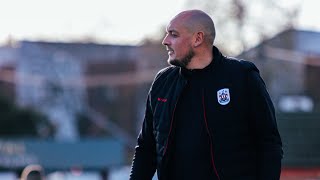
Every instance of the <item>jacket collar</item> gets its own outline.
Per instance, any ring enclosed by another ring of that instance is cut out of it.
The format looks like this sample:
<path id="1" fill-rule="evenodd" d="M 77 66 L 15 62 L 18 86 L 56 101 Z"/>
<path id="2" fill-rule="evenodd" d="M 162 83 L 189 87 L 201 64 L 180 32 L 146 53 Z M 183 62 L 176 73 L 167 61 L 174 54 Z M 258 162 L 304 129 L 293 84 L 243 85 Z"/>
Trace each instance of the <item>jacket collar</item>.
<path id="1" fill-rule="evenodd" d="M 213 46 L 212 50 L 213 54 L 213 58 L 210 64 L 203 69 L 200 69 L 206 71 L 208 70 L 211 70 L 218 67 L 222 60 L 223 56 L 222 54 L 217 47 Z M 180 75 L 181 75 L 186 78 L 188 79 L 192 74 L 192 70 L 189 70 L 185 68 L 181 67 L 179 67 L 180 71 L 179 69 Z"/>

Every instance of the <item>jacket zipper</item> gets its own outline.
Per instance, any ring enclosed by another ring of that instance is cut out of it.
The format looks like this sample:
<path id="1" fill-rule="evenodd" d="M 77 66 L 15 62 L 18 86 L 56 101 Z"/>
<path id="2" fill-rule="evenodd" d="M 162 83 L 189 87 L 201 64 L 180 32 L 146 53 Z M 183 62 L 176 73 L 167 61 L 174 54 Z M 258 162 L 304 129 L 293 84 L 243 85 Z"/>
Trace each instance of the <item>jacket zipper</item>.
<path id="1" fill-rule="evenodd" d="M 169 132 L 165 148 L 163 154 L 163 158 L 165 156 L 168 146 L 170 138 L 170 137 L 172 130 L 174 118 L 174 115 L 176 108 L 178 100 L 177 99 L 177 103 L 176 101 L 172 114 L 172 116 L 170 126 Z"/>
<path id="2" fill-rule="evenodd" d="M 213 145 L 213 143 L 212 138 L 210 133 L 208 124 L 206 114 L 205 102 L 204 97 L 204 91 L 203 89 L 202 97 L 202 101 L 203 109 L 204 119 L 206 127 L 207 132 L 209 137 L 210 143 L 210 149 L 211 157 L 211 161 L 213 168 L 214 171 L 218 179 L 219 180 L 220 180 L 220 177 L 216 168 L 214 160 Z"/>
<path id="3" fill-rule="evenodd" d="M 163 163 L 165 156 L 167 152 L 168 146 L 169 143 L 172 130 L 173 127 L 174 115 L 176 108 L 178 100 L 177 101 L 174 106 L 173 113 L 172 111 L 172 116 L 171 120 L 170 127 L 168 135 L 167 140 L 163 154 L 163 156 L 162 163 Z M 161 177 L 157 177 L 160 179 L 158 180 L 165 179 L 164 177 L 163 179 L 163 174 Z M 163 164 L 162 165 L 163 167 Z"/>
<path id="4" fill-rule="evenodd" d="M 173 126 L 174 116 L 177 104 L 179 100 L 180 96 L 180 94 L 177 98 L 177 100 L 176 100 L 172 114 L 171 123 L 170 122 L 170 127 L 167 140 L 165 148 L 163 153 L 163 157 L 165 157 L 165 156 L 168 146 L 170 139 L 171 134 Z M 186 84 L 187 83 L 183 84 L 186 85 Z"/>

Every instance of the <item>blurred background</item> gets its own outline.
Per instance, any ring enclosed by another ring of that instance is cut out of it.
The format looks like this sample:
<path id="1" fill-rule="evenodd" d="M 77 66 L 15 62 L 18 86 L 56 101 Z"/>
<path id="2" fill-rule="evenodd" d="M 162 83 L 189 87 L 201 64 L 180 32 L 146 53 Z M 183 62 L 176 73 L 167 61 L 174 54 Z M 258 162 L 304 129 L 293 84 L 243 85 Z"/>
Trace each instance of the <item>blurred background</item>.
<path id="1" fill-rule="evenodd" d="M 278 125 L 283 141 L 285 155 L 283 161 L 282 180 L 310 180 L 320 179 L 320 87 L 319 79 L 320 75 L 320 2 L 315 0 L 257 0 L 253 1 L 239 0 L 139 0 L 135 1 L 123 0 L 112 1 L 108 0 L 30 0 L 26 1 L 12 0 L 0 0 L 0 179 L 9 180 L 19 179 L 25 171 L 40 171 L 48 180 L 121 180 L 128 179 L 131 161 L 136 140 L 142 121 L 146 96 L 156 72 L 167 65 L 167 53 L 161 43 L 167 24 L 173 16 L 185 9 L 200 9 L 210 14 L 216 24 L 217 38 L 215 44 L 225 55 L 238 57 L 254 62 L 260 70 L 275 106 L 278 119 Z M 31 169 L 39 164 L 41 169 Z"/>

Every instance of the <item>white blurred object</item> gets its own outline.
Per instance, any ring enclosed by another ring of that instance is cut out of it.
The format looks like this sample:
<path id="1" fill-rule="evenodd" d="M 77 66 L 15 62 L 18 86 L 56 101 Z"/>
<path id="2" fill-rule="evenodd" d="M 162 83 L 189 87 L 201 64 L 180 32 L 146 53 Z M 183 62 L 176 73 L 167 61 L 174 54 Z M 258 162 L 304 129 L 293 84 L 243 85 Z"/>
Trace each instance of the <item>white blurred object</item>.
<path id="1" fill-rule="evenodd" d="M 56 172 L 49 174 L 46 179 L 49 180 L 101 180 L 101 177 L 99 173 L 95 172 L 81 172 L 80 174 L 76 174 L 69 172 Z"/>
<path id="2" fill-rule="evenodd" d="M 111 169 L 110 172 L 109 179 L 112 180 L 128 180 L 129 178 L 131 167 L 129 166 L 123 166 L 125 167 Z M 158 180 L 156 173 L 155 174 L 152 180 Z"/>
<path id="3" fill-rule="evenodd" d="M 15 173 L 7 172 L 1 172 L 0 175 L 0 179 L 3 180 L 17 180 L 17 177 Z"/>
<path id="4" fill-rule="evenodd" d="M 279 101 L 278 105 L 280 110 L 284 112 L 312 112 L 314 107 L 314 104 L 311 98 L 307 96 L 299 95 L 293 95 L 289 96 L 282 96 Z"/>

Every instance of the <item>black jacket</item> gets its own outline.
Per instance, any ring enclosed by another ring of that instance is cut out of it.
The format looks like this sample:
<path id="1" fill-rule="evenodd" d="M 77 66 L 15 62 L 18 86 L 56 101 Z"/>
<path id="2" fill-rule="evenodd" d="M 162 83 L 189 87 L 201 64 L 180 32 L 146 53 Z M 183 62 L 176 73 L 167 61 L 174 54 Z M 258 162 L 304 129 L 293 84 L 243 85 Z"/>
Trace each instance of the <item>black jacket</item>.
<path id="1" fill-rule="evenodd" d="M 214 58 L 212 62 L 211 69 L 207 72 L 209 77 L 203 90 L 202 98 L 204 115 L 207 127 L 208 135 L 211 141 L 211 156 L 212 162 L 217 179 L 224 180 L 243 180 L 275 180 L 279 179 L 281 169 L 282 149 L 282 142 L 277 127 L 274 108 L 264 83 L 259 74 L 258 70 L 253 63 L 223 56 L 216 47 L 213 47 L 213 52 Z M 146 110 L 141 132 L 139 133 L 131 170 L 130 180 L 151 180 L 156 170 L 160 180 L 165 180 L 167 175 L 166 170 L 168 151 L 172 133 L 174 129 L 173 124 L 175 107 L 182 91 L 187 83 L 188 70 L 173 65 L 162 70 L 157 74 L 149 92 L 146 104 Z M 221 89 L 225 89 L 229 90 L 228 97 L 224 99 L 227 104 L 222 106 L 217 100 L 222 100 L 218 93 Z"/>

